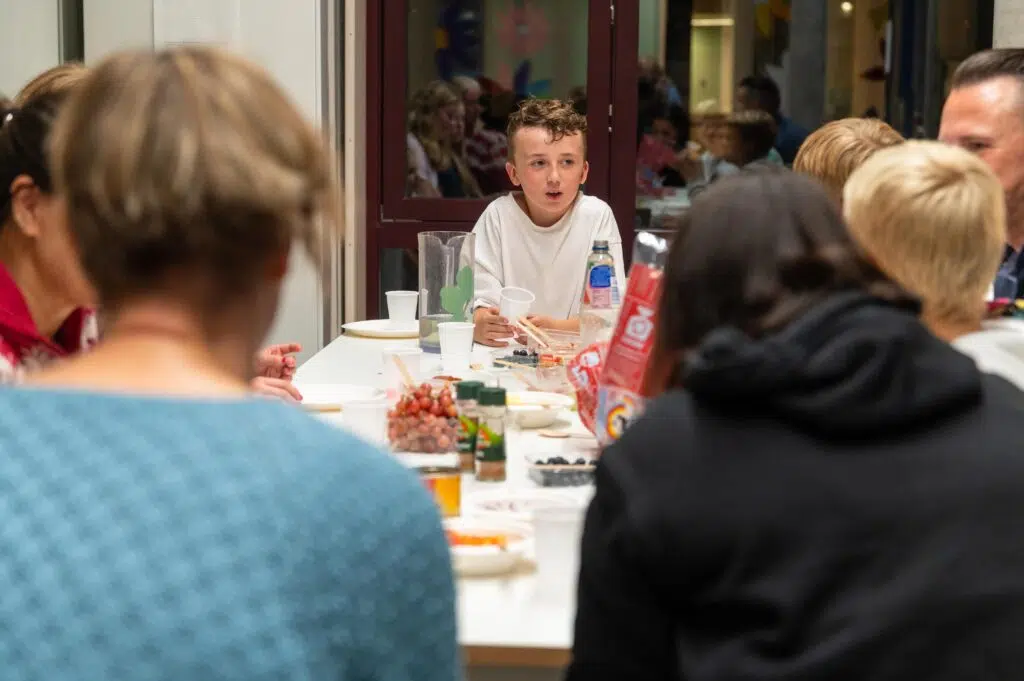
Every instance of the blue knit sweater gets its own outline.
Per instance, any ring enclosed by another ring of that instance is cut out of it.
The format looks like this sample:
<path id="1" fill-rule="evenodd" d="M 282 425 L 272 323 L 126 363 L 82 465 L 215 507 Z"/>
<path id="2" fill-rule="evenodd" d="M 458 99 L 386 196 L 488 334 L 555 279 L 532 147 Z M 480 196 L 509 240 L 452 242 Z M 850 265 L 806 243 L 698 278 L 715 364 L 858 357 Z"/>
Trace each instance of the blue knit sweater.
<path id="1" fill-rule="evenodd" d="M 212 401 L 148 398 L 13 388 L 0 393 L 0 677 L 5 681 L 403 680 L 452 681 L 459 675 L 450 559 L 435 506 L 415 477 L 385 454 L 284 404 L 262 400 Z"/>

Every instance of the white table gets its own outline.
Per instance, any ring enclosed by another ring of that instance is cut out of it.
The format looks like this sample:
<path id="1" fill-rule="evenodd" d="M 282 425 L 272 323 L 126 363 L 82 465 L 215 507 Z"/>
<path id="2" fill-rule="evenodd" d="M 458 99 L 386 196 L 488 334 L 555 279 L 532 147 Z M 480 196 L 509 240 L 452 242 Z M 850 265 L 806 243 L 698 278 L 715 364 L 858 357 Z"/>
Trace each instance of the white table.
<path id="1" fill-rule="evenodd" d="M 458 635 L 475 678 L 557 678 L 555 672 L 566 664 L 571 646 L 575 593 L 567 592 L 558 597 L 538 594 L 537 577 L 529 574 L 504 578 L 458 579 Z M 301 366 L 295 379 L 300 388 L 304 384 L 344 383 L 381 387 L 382 350 L 396 346 L 416 347 L 417 340 L 384 340 L 341 336 Z M 464 477 L 463 500 L 482 489 L 537 487 L 526 475 L 525 454 L 550 451 L 552 456 L 568 452 L 587 441 L 543 438 L 537 432 L 512 430 L 507 434 L 508 452 L 507 482 L 503 483 L 479 483 Z M 573 432 L 586 433 L 575 413 L 566 412 L 560 417 Z M 579 488 L 571 491 L 585 505 L 593 488 Z M 474 361 L 487 361 L 490 355 L 485 348 L 476 347 Z M 580 542 L 578 537 L 567 537 L 566 550 Z M 481 673 L 480 667 L 497 668 L 490 675 Z M 528 676 L 512 670 L 532 669 Z"/>

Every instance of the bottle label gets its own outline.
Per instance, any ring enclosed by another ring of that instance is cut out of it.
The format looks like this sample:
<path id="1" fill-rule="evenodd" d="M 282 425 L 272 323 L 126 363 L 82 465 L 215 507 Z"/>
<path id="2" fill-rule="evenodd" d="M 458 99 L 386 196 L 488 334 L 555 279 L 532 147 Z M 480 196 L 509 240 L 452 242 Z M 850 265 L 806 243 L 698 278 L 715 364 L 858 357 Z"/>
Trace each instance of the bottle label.
<path id="1" fill-rule="evenodd" d="M 618 288 L 614 284 L 615 275 L 614 270 L 610 265 L 594 265 L 590 270 L 587 283 L 586 303 L 594 307 L 611 307 L 614 303 L 614 298 Z"/>
<path id="2" fill-rule="evenodd" d="M 489 462 L 501 462 L 506 460 L 504 437 L 503 433 L 498 432 L 481 421 L 477 432 L 476 445 L 476 455 L 478 461 Z"/>
<path id="3" fill-rule="evenodd" d="M 478 420 L 477 416 L 460 415 L 458 420 L 457 441 L 459 454 L 474 454 L 476 450 L 476 445 L 478 429 Z"/>

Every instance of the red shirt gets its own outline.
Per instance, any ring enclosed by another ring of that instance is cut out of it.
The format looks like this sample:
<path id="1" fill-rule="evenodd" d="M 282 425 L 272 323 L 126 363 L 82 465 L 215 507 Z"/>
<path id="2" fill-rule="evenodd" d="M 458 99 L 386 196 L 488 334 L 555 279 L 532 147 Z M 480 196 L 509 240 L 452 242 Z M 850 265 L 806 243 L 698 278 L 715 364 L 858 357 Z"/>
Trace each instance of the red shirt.
<path id="1" fill-rule="evenodd" d="M 98 340 L 98 329 L 95 314 L 92 310 L 81 308 L 74 310 L 64 321 L 52 338 L 42 337 L 32 318 L 23 295 L 5 268 L 0 264 L 0 384 L 20 382 L 23 374 L 37 370 L 57 359 L 85 350 Z"/>

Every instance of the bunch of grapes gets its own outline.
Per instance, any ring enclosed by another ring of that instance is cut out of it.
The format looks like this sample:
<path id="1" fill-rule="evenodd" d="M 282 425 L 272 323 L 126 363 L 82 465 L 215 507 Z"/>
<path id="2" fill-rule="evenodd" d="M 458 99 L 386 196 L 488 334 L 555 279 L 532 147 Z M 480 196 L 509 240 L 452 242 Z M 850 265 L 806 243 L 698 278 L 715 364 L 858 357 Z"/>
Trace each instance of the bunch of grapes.
<path id="1" fill-rule="evenodd" d="M 424 383 L 411 392 L 401 397 L 388 415 L 389 440 L 394 450 L 402 452 L 437 453 L 457 452 L 457 431 L 458 421 L 455 403 L 448 385 L 435 389 L 428 383 Z"/>

